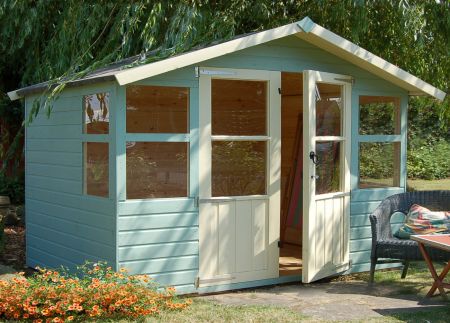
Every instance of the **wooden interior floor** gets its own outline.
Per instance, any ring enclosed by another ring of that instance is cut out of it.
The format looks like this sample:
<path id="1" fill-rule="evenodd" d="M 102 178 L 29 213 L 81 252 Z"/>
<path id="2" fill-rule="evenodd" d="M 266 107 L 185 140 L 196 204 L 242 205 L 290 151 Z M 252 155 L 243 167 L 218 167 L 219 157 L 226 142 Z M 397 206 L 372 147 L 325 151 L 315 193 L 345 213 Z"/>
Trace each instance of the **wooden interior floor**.
<path id="1" fill-rule="evenodd" d="M 279 276 L 296 275 L 301 275 L 302 265 L 302 249 L 300 245 L 287 244 L 285 243 L 281 249 L 280 247 L 279 268 Z"/>

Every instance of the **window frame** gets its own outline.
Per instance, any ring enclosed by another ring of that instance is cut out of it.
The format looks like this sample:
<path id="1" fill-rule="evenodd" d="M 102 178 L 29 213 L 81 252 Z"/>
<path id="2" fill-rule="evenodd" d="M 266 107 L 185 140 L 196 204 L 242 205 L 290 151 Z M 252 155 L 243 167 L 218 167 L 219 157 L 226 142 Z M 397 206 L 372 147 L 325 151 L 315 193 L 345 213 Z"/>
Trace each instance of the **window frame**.
<path id="1" fill-rule="evenodd" d="M 103 199 L 111 199 L 113 195 L 113 189 L 115 180 L 114 177 L 114 168 L 113 164 L 115 152 L 113 148 L 112 141 L 113 135 L 115 131 L 114 127 L 115 123 L 115 99 L 115 93 L 114 88 L 108 87 L 97 87 L 81 92 L 81 127 L 80 132 L 82 159 L 82 182 L 81 193 L 84 197 Z M 87 194 L 87 182 L 86 177 L 87 175 L 85 166 L 87 157 L 84 144 L 89 142 L 98 143 L 104 143 L 108 144 L 108 196 L 102 196 Z M 108 134 L 91 134 L 85 133 L 85 110 L 84 106 L 85 102 L 85 96 L 98 94 L 97 93 L 109 93 L 109 105 L 108 110 L 109 115 Z"/>
<path id="2" fill-rule="evenodd" d="M 198 143 L 192 142 L 191 138 L 198 132 L 198 121 L 196 121 L 196 109 L 193 109 L 194 105 L 194 100 L 198 100 L 198 96 L 193 90 L 196 86 L 182 82 L 171 82 L 163 81 L 159 82 L 151 81 L 143 81 L 128 86 L 133 86 L 170 87 L 175 87 L 186 88 L 188 92 L 188 113 L 187 115 L 188 121 L 187 133 L 128 133 L 126 127 L 126 94 L 127 86 L 119 87 L 119 94 L 121 98 L 120 104 L 123 106 L 122 117 L 118 126 L 117 148 L 117 154 L 122 154 L 118 161 L 118 193 L 118 201 L 125 201 L 129 202 L 138 201 L 155 201 L 159 200 L 163 201 L 184 199 L 188 199 L 198 195 L 198 188 L 193 186 L 192 177 L 196 175 L 193 174 L 191 164 L 197 161 L 196 157 L 192 157 L 193 151 L 193 146 L 198 146 Z M 133 199 L 128 199 L 126 190 L 127 182 L 126 142 L 158 142 L 163 143 L 174 142 L 183 142 L 187 143 L 187 196 L 179 197 L 161 197 Z"/>
<path id="3" fill-rule="evenodd" d="M 356 120 L 354 120 L 352 130 L 354 138 L 353 140 L 354 162 L 354 175 L 352 182 L 352 187 L 357 190 L 363 191 L 384 190 L 404 190 L 406 187 L 406 138 L 408 94 L 407 93 L 393 92 L 386 92 L 382 91 L 378 92 L 370 91 L 361 91 L 353 95 L 354 109 L 354 116 Z M 394 185 L 398 183 L 398 186 L 385 186 L 365 188 L 359 186 L 360 184 L 360 143 L 399 143 L 399 152 L 396 157 L 394 154 L 394 164 L 398 158 L 398 176 L 397 181 L 394 177 Z M 399 134 L 380 134 L 364 135 L 360 134 L 360 96 L 387 97 L 396 97 L 399 101 L 399 105 L 398 112 L 399 120 L 397 121 L 399 129 Z"/>

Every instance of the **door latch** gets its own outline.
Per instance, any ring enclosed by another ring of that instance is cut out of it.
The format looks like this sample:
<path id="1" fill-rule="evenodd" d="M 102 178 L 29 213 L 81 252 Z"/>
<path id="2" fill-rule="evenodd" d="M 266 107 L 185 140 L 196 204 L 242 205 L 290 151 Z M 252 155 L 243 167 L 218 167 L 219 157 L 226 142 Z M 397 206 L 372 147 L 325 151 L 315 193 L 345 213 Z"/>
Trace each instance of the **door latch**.
<path id="1" fill-rule="evenodd" d="M 319 162 L 317 154 L 313 151 L 311 151 L 309 155 L 309 158 L 312 160 L 313 164 L 317 165 Z"/>

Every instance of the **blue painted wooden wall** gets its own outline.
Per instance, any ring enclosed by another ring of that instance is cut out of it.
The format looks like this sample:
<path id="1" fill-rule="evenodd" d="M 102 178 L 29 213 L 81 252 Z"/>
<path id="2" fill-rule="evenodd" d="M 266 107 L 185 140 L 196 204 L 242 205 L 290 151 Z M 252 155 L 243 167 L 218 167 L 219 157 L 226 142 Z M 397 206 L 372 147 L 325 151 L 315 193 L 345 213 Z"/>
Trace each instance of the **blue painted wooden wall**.
<path id="1" fill-rule="evenodd" d="M 26 130 L 26 156 L 25 173 L 26 189 L 25 196 L 26 218 L 26 240 L 27 244 L 26 255 L 28 266 L 57 267 L 62 265 L 72 268 L 88 260 L 93 261 L 104 260 L 115 266 L 116 256 L 116 241 L 115 199 L 114 194 L 110 194 L 110 198 L 101 198 L 83 195 L 82 146 L 82 95 L 103 91 L 110 91 L 112 96 L 114 87 L 100 84 L 93 87 L 84 87 L 65 91 L 54 104 L 50 118 L 47 118 L 45 111 L 41 111 Z M 27 117 L 34 101 L 38 97 L 29 97 L 26 101 Z M 110 186 L 114 185 L 113 175 L 110 171 Z M 110 138 L 103 138 L 99 140 L 108 142 Z M 115 154 L 112 148 L 109 155 Z"/>
<path id="2" fill-rule="evenodd" d="M 82 262 L 84 258 L 105 259 L 121 267 L 127 267 L 134 273 L 148 273 L 161 283 L 175 285 L 182 293 L 195 291 L 194 280 L 198 274 L 198 209 L 194 202 L 198 192 L 198 132 L 198 81 L 194 73 L 194 65 L 142 81 L 136 84 L 183 86 L 190 88 L 190 131 L 189 135 L 125 134 L 125 87 L 107 85 L 66 91 L 64 97 L 58 100 L 50 120 L 40 115 L 27 131 L 27 152 L 26 169 L 27 191 L 26 195 L 29 248 L 27 259 L 29 265 L 42 265 L 73 264 Z M 352 141 L 351 184 L 352 188 L 350 248 L 354 271 L 367 270 L 370 253 L 370 231 L 368 215 L 382 199 L 392 194 L 404 191 L 406 180 L 406 120 L 407 92 L 355 66 L 301 40 L 293 35 L 285 38 L 244 50 L 199 64 L 208 67 L 238 68 L 298 72 L 308 69 L 351 75 L 357 80 L 352 89 Z M 389 141 L 401 141 L 401 188 L 357 190 L 358 165 L 358 147 L 360 141 L 377 140 L 376 136 L 370 138 L 358 136 L 358 95 L 385 95 L 401 97 L 402 121 L 401 136 L 390 136 Z M 190 143 L 190 197 L 186 198 L 126 201 L 126 141 L 185 141 Z M 87 91 L 97 91 L 106 88 L 113 93 L 111 99 L 115 108 L 112 113 L 109 138 L 111 155 L 110 178 L 110 199 L 85 197 L 81 193 L 81 139 L 81 95 Z"/>

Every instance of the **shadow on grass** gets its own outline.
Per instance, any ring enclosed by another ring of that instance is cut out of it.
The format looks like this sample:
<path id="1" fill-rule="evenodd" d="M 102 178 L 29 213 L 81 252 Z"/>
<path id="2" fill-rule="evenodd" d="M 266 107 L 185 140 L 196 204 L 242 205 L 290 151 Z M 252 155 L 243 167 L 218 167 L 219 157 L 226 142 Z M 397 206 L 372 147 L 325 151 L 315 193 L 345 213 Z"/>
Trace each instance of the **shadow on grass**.
<path id="1" fill-rule="evenodd" d="M 423 262 L 415 262 L 410 265 L 406 279 L 401 279 L 401 269 L 380 270 L 375 273 L 374 283 L 369 286 L 369 273 L 360 273 L 344 276 L 329 280 L 330 286 L 327 290 L 328 293 L 345 294 L 359 294 L 409 300 L 417 300 L 419 305 L 450 305 L 450 300 L 445 301 L 437 292 L 431 299 L 425 296 L 431 287 L 434 281 L 425 263 Z M 439 264 L 434 264 L 438 273 L 442 271 L 443 265 Z"/>

